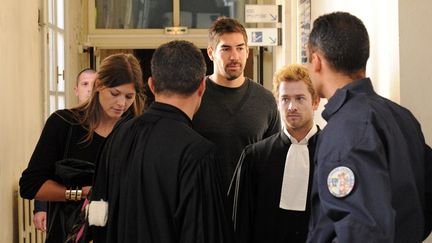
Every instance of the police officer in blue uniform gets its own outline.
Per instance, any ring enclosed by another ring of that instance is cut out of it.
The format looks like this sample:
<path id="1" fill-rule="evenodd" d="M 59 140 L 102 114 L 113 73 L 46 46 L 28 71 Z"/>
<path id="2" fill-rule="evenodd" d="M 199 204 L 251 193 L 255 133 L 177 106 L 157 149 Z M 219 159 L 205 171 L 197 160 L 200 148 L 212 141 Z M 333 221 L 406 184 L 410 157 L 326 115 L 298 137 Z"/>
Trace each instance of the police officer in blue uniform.
<path id="1" fill-rule="evenodd" d="M 322 115 L 328 123 L 319 136 L 315 158 L 315 170 L 311 201 L 312 205 L 312 212 L 309 229 L 308 242 L 318 243 L 323 242 L 383 242 L 422 242 L 429 234 L 431 230 L 432 199 L 431 201 L 432 169 L 431 149 L 425 142 L 420 125 L 411 112 L 397 104 L 376 94 L 373 89 L 371 81 L 365 74 L 367 60 L 369 56 L 369 39 L 367 31 L 361 20 L 349 13 L 338 12 L 320 16 L 314 23 L 308 43 L 309 59 L 308 68 L 318 95 L 329 100 Z"/>

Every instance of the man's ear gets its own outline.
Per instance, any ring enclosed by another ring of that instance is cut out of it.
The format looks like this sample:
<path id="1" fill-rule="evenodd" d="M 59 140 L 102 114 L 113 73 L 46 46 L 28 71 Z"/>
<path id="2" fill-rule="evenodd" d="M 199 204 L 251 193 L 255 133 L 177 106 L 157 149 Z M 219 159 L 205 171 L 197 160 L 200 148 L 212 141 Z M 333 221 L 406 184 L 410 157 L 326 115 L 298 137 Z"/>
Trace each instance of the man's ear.
<path id="1" fill-rule="evenodd" d="M 315 112 L 318 108 L 320 102 L 320 98 L 317 94 L 315 98 L 311 98 L 313 99 L 312 103 L 312 107 Z"/>
<path id="2" fill-rule="evenodd" d="M 155 88 L 152 77 L 150 76 L 148 79 L 148 85 L 152 93 L 155 94 Z"/>
<path id="3" fill-rule="evenodd" d="M 206 83 L 205 79 L 207 78 L 204 77 L 201 82 L 198 88 L 198 96 L 201 97 L 202 97 L 205 91 L 206 87 Z"/>
<path id="4" fill-rule="evenodd" d="M 207 53 L 210 60 L 213 61 L 214 60 L 213 55 L 214 52 L 213 47 L 209 46 L 207 48 Z"/>
<path id="5" fill-rule="evenodd" d="M 315 52 L 311 54 L 311 62 L 312 70 L 315 72 L 320 72 L 322 68 L 322 59 L 321 55 L 316 52 Z"/>

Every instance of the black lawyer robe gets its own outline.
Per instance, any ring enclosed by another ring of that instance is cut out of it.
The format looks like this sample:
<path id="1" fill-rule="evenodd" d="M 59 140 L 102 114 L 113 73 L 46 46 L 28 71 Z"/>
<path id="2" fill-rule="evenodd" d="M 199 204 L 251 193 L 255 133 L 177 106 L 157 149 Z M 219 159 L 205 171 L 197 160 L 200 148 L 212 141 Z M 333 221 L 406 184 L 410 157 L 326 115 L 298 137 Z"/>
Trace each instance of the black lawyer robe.
<path id="1" fill-rule="evenodd" d="M 282 131 L 266 139 L 246 147 L 242 154 L 237 168 L 233 178 L 229 195 L 234 198 L 234 210 L 233 217 L 235 228 L 235 237 L 237 241 L 242 243 L 257 242 L 280 243 L 284 242 L 289 243 L 305 242 L 307 237 L 309 217 L 310 215 L 310 196 L 308 196 L 307 201 L 306 211 L 294 211 L 282 209 L 279 206 L 283 177 L 286 158 L 291 142 L 285 133 Z M 310 164 L 308 195 L 310 195 L 314 165 L 313 160 L 316 142 L 317 134 L 309 139 L 308 144 Z"/>
<path id="2" fill-rule="evenodd" d="M 143 115 L 121 125 L 108 141 L 100 158 L 92 194 L 92 201 L 104 200 L 108 202 L 108 221 L 106 227 L 94 227 L 94 242 L 158 242 L 162 243 L 187 242 L 230 242 L 231 233 L 223 209 L 222 195 L 220 191 L 220 170 L 215 160 L 214 145 L 193 130 L 190 119 L 180 110 L 172 106 L 156 102 L 150 106 L 149 110 Z"/>

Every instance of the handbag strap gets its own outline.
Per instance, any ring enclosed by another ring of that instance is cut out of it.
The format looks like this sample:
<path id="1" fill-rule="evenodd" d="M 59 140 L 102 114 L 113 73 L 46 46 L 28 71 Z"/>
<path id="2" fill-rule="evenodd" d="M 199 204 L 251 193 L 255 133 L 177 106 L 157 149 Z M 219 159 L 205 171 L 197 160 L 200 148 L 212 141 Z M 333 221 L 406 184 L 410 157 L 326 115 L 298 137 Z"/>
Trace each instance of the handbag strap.
<path id="1" fill-rule="evenodd" d="M 72 132 L 73 128 L 73 124 L 70 124 L 69 131 L 68 129 L 68 134 L 65 147 L 64 150 L 63 159 L 66 159 L 68 155 L 69 148 L 71 140 Z"/>
<path id="2" fill-rule="evenodd" d="M 65 147 L 64 150 L 63 159 L 65 159 L 67 158 L 72 135 L 73 125 L 74 124 L 70 124 L 69 131 L 68 129 L 68 134 Z M 51 231 L 54 221 L 55 218 L 58 212 L 59 208 L 60 205 L 57 203 L 54 208 L 51 218 L 50 223 L 47 230 L 47 239 L 48 237 L 48 236 Z"/>

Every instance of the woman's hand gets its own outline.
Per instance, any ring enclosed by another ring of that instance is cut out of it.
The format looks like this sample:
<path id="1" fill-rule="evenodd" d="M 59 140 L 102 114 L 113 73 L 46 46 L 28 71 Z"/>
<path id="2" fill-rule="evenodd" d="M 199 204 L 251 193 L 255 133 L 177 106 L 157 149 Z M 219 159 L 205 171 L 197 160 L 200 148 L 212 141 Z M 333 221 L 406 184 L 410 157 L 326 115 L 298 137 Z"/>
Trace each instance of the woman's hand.
<path id="1" fill-rule="evenodd" d="M 33 221 L 36 229 L 41 231 L 44 232 L 46 231 L 46 221 L 47 213 L 44 211 L 39 211 L 34 214 Z"/>

